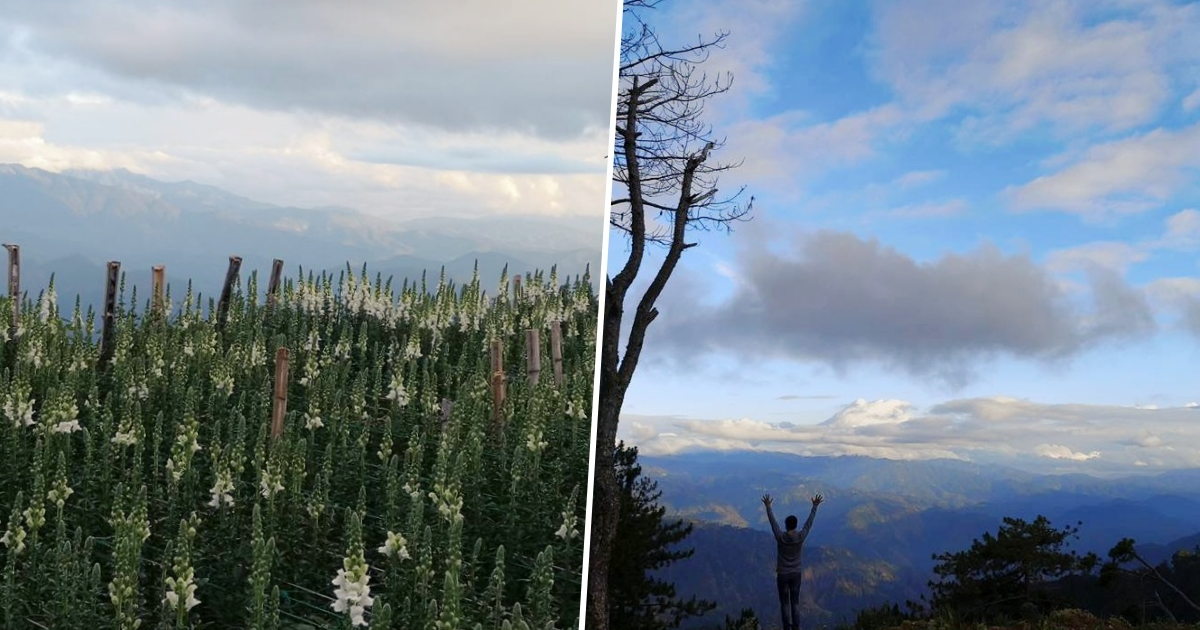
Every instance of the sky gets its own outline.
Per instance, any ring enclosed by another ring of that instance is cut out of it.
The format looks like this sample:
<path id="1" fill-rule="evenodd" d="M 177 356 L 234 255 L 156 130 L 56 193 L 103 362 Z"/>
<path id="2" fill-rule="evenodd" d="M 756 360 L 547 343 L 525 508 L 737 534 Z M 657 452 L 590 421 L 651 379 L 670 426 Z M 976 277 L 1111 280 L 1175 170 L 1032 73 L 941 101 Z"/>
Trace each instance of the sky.
<path id="1" fill-rule="evenodd" d="M 188 179 L 270 203 L 303 207 L 342 206 L 389 218 L 512 214 L 601 216 L 604 210 L 617 4 L 579 0 L 463 0 L 455 3 L 346 1 L 190 2 L 174 0 L 75 0 L 51 3 L 6 3 L 0 18 L 0 161 L 49 170 L 124 168 L 169 182 Z"/>
<path id="2" fill-rule="evenodd" d="M 649 455 L 704 448 L 775 450 L 814 455 L 856 454 L 896 458 L 950 457 L 1050 472 L 1150 472 L 1200 465 L 1200 266 L 1200 49 L 1191 35 L 1200 31 L 1200 3 L 1169 0 L 1006 2 L 943 0 L 848 3 L 831 0 L 697 0 L 667 3 L 647 17 L 668 45 L 727 30 L 726 44 L 703 65 L 708 74 L 733 73 L 732 90 L 708 102 L 707 118 L 725 144 L 712 157 L 742 164 L 719 181 L 722 192 L 744 185 L 755 198 L 753 220 L 733 226 L 733 233 L 698 233 L 662 298 L 622 414 L 619 436 Z M 609 246 L 610 269 L 623 262 L 628 244 L 615 235 Z"/>

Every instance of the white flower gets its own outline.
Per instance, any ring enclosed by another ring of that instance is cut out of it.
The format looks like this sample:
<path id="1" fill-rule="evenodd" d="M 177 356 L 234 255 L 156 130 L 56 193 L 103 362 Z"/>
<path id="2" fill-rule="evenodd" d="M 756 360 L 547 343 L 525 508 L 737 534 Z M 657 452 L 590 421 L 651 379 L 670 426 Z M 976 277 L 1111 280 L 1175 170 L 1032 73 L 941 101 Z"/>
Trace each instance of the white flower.
<path id="1" fill-rule="evenodd" d="M 389 557 L 398 557 L 402 559 L 407 559 L 411 558 L 406 546 L 406 541 L 402 534 L 389 531 L 387 533 L 387 540 L 383 545 L 378 548 L 379 552 Z"/>
<path id="2" fill-rule="evenodd" d="M 118 431 L 115 436 L 110 441 L 120 445 L 129 446 L 136 444 L 136 436 L 133 431 L 125 432 Z"/>
<path id="3" fill-rule="evenodd" d="M 72 419 L 70 420 L 57 423 L 53 430 L 56 433 L 60 433 L 69 434 L 81 430 L 81 427 L 77 419 Z"/>
<path id="4" fill-rule="evenodd" d="M 65 485 L 65 484 L 47 491 L 47 499 L 52 502 L 55 503 L 56 507 L 61 508 L 65 505 L 65 501 L 70 495 L 74 493 L 73 489 Z"/>
<path id="5" fill-rule="evenodd" d="M 10 529 L 6 531 L 3 537 L 0 537 L 0 543 L 4 543 L 6 547 L 15 547 L 14 553 L 19 554 L 26 548 L 24 541 L 27 535 L 24 528 L 18 523 L 10 526 Z"/>
<path id="6" fill-rule="evenodd" d="M 413 359 L 422 357 L 422 353 L 418 337 L 414 336 L 409 339 L 409 340 L 404 351 L 404 359 Z"/>
<path id="7" fill-rule="evenodd" d="M 194 573 L 194 568 L 188 567 L 184 576 L 178 579 L 171 577 L 167 577 L 165 581 L 169 588 L 165 595 L 164 600 L 169 604 L 172 609 L 176 609 L 179 605 L 180 593 L 182 591 L 184 598 L 184 604 L 187 610 L 189 610 L 201 602 L 195 597 L 195 593 L 197 586 L 193 583 Z"/>
<path id="8" fill-rule="evenodd" d="M 345 569 L 339 569 L 337 577 L 331 582 L 336 586 L 335 593 L 336 600 L 331 606 L 337 612 L 350 612 L 352 623 L 356 626 L 368 626 L 363 614 L 375 602 L 370 595 L 369 576 L 366 571 L 361 571 L 361 577 L 356 580 L 346 578 L 354 576 L 346 574 Z"/>
<path id="9" fill-rule="evenodd" d="M 56 297 L 54 290 L 50 289 L 45 292 L 39 302 L 39 320 L 44 323 L 48 321 L 55 309 Z"/>
<path id="10" fill-rule="evenodd" d="M 408 404 L 410 398 L 403 385 L 403 379 L 398 371 L 393 377 L 390 390 L 386 397 L 396 402 L 400 408 Z"/>
<path id="11" fill-rule="evenodd" d="M 315 430 L 324 426 L 323 422 L 320 416 L 306 412 L 305 415 L 305 427 L 311 430 Z"/>
<path id="12" fill-rule="evenodd" d="M 270 498 L 279 492 L 284 490 L 281 480 L 278 476 L 272 475 L 269 471 L 264 473 L 260 485 L 260 494 L 265 498 Z"/>
<path id="13" fill-rule="evenodd" d="M 183 352 L 186 356 L 193 357 L 195 352 L 193 344 L 189 341 L 184 344 L 183 348 Z"/>
<path id="14" fill-rule="evenodd" d="M 37 346 L 30 346 L 27 355 L 27 360 L 36 368 L 41 367 L 42 363 L 42 356 L 40 348 Z"/>
<path id="15" fill-rule="evenodd" d="M 233 507 L 234 501 L 232 493 L 234 486 L 232 476 L 228 471 L 223 471 L 217 475 L 216 481 L 210 491 L 212 495 L 209 505 L 213 507 L 220 508 L 223 503 Z"/>
<path id="16" fill-rule="evenodd" d="M 587 420 L 588 418 L 586 413 L 582 405 L 579 409 L 575 409 L 573 402 L 568 402 L 566 413 L 569 416 L 582 420 Z"/>
<path id="17" fill-rule="evenodd" d="M 227 396 L 231 394 L 234 388 L 234 380 L 230 374 L 224 373 L 215 373 L 212 377 L 212 381 L 215 389 L 223 393 Z"/>
<path id="18" fill-rule="evenodd" d="M 34 425 L 33 414 L 34 400 L 23 401 L 11 399 L 5 402 L 4 407 L 5 414 L 13 423 L 15 427 L 25 426 L 26 427 Z"/>

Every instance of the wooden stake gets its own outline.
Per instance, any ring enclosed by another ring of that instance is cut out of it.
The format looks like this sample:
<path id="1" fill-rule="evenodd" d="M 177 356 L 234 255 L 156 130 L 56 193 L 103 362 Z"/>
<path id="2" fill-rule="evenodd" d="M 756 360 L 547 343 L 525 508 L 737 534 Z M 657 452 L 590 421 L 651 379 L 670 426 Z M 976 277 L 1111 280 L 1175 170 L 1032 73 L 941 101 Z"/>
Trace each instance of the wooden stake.
<path id="1" fill-rule="evenodd" d="M 515 275 L 513 279 L 514 292 L 513 297 L 513 303 L 515 304 L 519 303 L 521 294 L 521 275 Z"/>
<path id="2" fill-rule="evenodd" d="M 114 352 L 113 341 L 114 333 L 117 295 L 120 281 L 120 261 L 109 261 L 107 265 L 107 272 L 104 307 L 102 317 L 101 362 L 102 369 L 107 369 L 108 365 L 112 358 Z"/>
<path id="3" fill-rule="evenodd" d="M 286 347 L 281 347 L 277 350 L 275 366 L 274 399 L 274 404 L 272 418 L 272 438 L 277 438 L 281 436 L 284 428 L 284 421 L 287 411 L 289 352 Z"/>
<path id="4" fill-rule="evenodd" d="M 541 368 L 540 357 L 540 339 L 539 330 L 535 329 L 526 329 L 526 351 L 527 373 L 528 381 L 531 386 L 536 386 L 539 380 Z"/>
<path id="5" fill-rule="evenodd" d="M 267 297 L 267 303 L 268 307 L 272 307 L 276 303 L 284 261 L 279 259 L 275 259 L 272 266 L 272 270 L 269 283 Z"/>
<path id="6" fill-rule="evenodd" d="M 8 289 L 9 295 L 12 299 L 12 307 L 10 327 L 10 338 L 15 338 L 19 324 L 19 318 L 21 302 L 20 287 L 20 263 L 19 246 L 15 244 L 3 244 L 8 252 Z"/>
<path id="7" fill-rule="evenodd" d="M 165 265 L 157 265 L 152 268 L 152 285 L 153 289 L 152 308 L 155 315 L 162 315 L 164 308 L 165 274 Z"/>
<path id="8" fill-rule="evenodd" d="M 551 350 L 553 365 L 554 383 L 561 388 L 564 380 L 563 369 L 562 340 L 562 322 L 551 322 L 550 330 L 551 336 Z"/>
<path id="9" fill-rule="evenodd" d="M 503 424 L 502 409 L 506 393 L 505 374 L 503 364 L 503 346 L 501 341 L 497 340 L 491 342 L 491 385 L 493 400 L 493 424 L 498 427 Z"/>
<path id="10" fill-rule="evenodd" d="M 439 418 L 442 431 L 444 432 L 449 421 L 450 420 L 453 406 L 453 402 L 449 399 L 443 398 L 441 401 Z"/>
<path id="11" fill-rule="evenodd" d="M 229 304 L 231 297 L 233 285 L 237 280 L 238 273 L 242 259 L 238 256 L 229 256 L 229 265 L 223 288 L 218 305 L 218 317 L 217 324 L 219 328 L 224 328 L 227 319 Z"/>

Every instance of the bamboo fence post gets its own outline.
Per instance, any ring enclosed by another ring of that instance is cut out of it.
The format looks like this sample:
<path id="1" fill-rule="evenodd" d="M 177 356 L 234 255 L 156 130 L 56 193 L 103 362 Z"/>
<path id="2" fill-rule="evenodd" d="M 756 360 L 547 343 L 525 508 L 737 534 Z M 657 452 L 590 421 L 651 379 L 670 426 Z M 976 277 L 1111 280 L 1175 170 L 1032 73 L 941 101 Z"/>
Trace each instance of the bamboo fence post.
<path id="1" fill-rule="evenodd" d="M 272 438 L 278 438 L 282 435 L 287 408 L 288 390 L 289 352 L 286 347 L 280 347 L 277 351 L 275 365 L 274 402 L 272 417 Z"/>
<path id="2" fill-rule="evenodd" d="M 539 383 L 541 369 L 540 340 L 539 330 L 531 328 L 526 330 L 526 362 L 528 382 L 531 386 L 535 386 Z"/>
<path id="3" fill-rule="evenodd" d="M 267 301 L 268 307 L 272 307 L 276 304 L 284 261 L 280 259 L 274 259 L 272 266 L 272 270 L 268 286 Z"/>
<path id="4" fill-rule="evenodd" d="M 236 281 L 242 260 L 240 256 L 230 256 L 228 269 L 218 306 L 218 314 L 217 323 L 218 327 L 223 329 L 226 323 L 233 285 Z"/>
<path id="5" fill-rule="evenodd" d="M 551 351 L 552 356 L 554 381 L 557 386 L 561 387 L 564 381 L 563 366 L 562 343 L 562 331 L 561 322 L 553 321 L 550 327 Z"/>
<path id="6" fill-rule="evenodd" d="M 503 424 L 502 409 L 506 393 L 505 374 L 503 364 L 503 343 L 499 340 L 491 341 L 491 384 L 493 403 L 493 422 L 495 426 L 499 427 Z"/>
<path id="7" fill-rule="evenodd" d="M 102 369 L 107 369 L 109 361 L 112 359 L 115 348 L 113 347 L 115 330 L 116 299 L 120 281 L 120 261 L 109 261 L 107 265 L 107 274 L 105 290 L 105 298 L 102 319 L 101 354 L 101 363 Z"/>
<path id="8" fill-rule="evenodd" d="M 20 301 L 20 261 L 19 246 L 15 244 L 3 244 L 8 252 L 8 271 L 7 278 L 8 290 L 12 305 L 10 328 L 10 338 L 15 339 L 19 327 Z"/>
<path id="9" fill-rule="evenodd" d="M 164 309 L 165 273 L 165 265 L 157 265 L 152 267 L 152 278 L 153 296 L 152 305 L 153 313 L 157 316 L 162 316 Z"/>

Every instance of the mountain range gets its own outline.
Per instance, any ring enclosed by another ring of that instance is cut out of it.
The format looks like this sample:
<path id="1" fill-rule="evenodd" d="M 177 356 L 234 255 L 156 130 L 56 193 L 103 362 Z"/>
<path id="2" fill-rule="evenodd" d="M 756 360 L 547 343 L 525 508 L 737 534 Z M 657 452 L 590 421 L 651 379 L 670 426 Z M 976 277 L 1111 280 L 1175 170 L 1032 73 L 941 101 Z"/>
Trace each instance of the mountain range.
<path id="1" fill-rule="evenodd" d="M 426 271 L 433 282 L 444 267 L 448 280 L 467 281 L 477 262 L 485 288 L 494 293 L 505 264 L 513 274 L 557 266 L 560 278 L 599 271 L 604 224 L 602 217 L 490 216 L 475 218 L 407 218 L 401 208 L 392 220 L 341 207 L 305 208 L 285 207 L 246 198 L 218 188 L 189 181 L 164 182 L 124 170 L 52 172 L 10 164 L 0 165 L 0 241 L 21 245 L 22 287 L 34 298 L 54 274 L 60 305 L 80 294 L 85 303 L 97 304 L 102 300 L 106 265 L 109 260 L 121 261 L 129 286 L 149 287 L 151 266 L 163 264 L 175 300 L 182 295 L 187 279 L 206 296 L 219 292 L 231 255 L 242 256 L 242 278 L 257 269 L 263 287 L 273 259 L 283 259 L 287 276 L 295 276 L 299 269 L 341 271 L 349 264 L 357 272 L 366 262 L 369 274 L 418 281 Z"/>
<path id="2" fill-rule="evenodd" d="M 852 622 L 858 609 L 919 599 L 933 575 L 933 554 L 963 550 L 985 532 L 995 532 L 1006 515 L 1029 520 L 1044 514 L 1056 528 L 1082 523 L 1069 548 L 1102 556 L 1124 536 L 1136 539 L 1140 552 L 1153 563 L 1168 559 L 1176 549 L 1191 549 L 1200 543 L 1200 470 L 1184 470 L 1155 475 L 1105 479 L 1083 475 L 1042 475 L 1011 468 L 952 460 L 888 460 L 857 456 L 805 457 L 781 453 L 700 451 L 667 456 L 638 456 L 645 475 L 655 480 L 662 495 L 659 501 L 673 517 L 694 523 L 694 532 L 682 545 L 694 549 L 696 555 L 666 568 L 660 576 L 675 584 L 681 597 L 695 595 L 718 603 L 718 609 L 684 627 L 708 627 L 746 607 L 754 608 L 762 620 L 775 619 L 779 612 L 774 585 L 774 546 L 760 496 L 771 493 L 778 519 L 794 513 L 803 522 L 811 508 L 810 497 L 819 492 L 825 496 L 805 549 L 806 570 L 802 595 L 805 616 L 812 623 Z"/>

